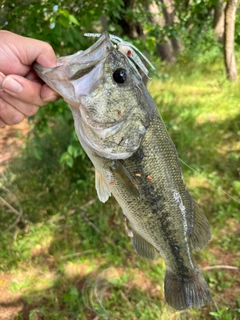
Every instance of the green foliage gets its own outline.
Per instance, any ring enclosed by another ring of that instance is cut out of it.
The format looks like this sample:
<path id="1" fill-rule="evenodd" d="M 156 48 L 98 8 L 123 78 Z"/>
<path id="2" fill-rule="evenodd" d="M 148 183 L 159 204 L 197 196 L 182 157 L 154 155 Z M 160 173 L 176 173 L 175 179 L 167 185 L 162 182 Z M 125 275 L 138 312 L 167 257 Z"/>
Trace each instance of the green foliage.
<path id="1" fill-rule="evenodd" d="M 75 159 L 79 157 L 79 160 L 84 161 L 85 161 L 86 157 L 86 154 L 84 150 L 79 143 L 79 141 L 76 135 L 75 131 L 73 131 L 71 137 L 70 142 L 67 148 L 67 151 L 62 154 L 60 158 L 60 163 L 71 168 L 73 167 L 75 160 Z"/>
<path id="2" fill-rule="evenodd" d="M 235 53 L 238 57 L 239 56 L 238 51 L 239 53 L 240 43 L 240 11 L 238 7 L 236 14 L 235 25 L 234 41 L 235 39 Z"/>
<path id="3" fill-rule="evenodd" d="M 6 173 L 1 175 L 0 195 L 10 206 L 0 205 L 0 263 L 1 275 L 9 274 L 12 280 L 6 291 L 10 290 L 13 301 L 19 294 L 24 301 L 24 310 L 17 315 L 16 319 L 103 319 L 227 319 L 239 319 L 240 303 L 237 297 L 239 270 L 210 270 L 205 272 L 215 303 L 201 310 L 193 310 L 177 313 L 165 304 L 163 296 L 164 262 L 160 259 L 155 262 L 150 262 L 135 255 L 128 237 L 124 233 L 121 210 L 113 199 L 104 205 L 97 200 L 94 188 L 94 170 L 76 137 L 71 113 L 65 102 L 61 100 L 40 109 L 37 115 L 30 119 L 33 129 L 27 145 L 21 156 L 14 161 Z M 70 54 L 88 47 L 94 40 L 83 37 L 84 32 L 101 32 L 105 29 L 128 40 L 122 22 L 139 22 L 144 31 L 143 37 L 135 37 L 132 42 L 151 57 L 156 58 L 155 46 L 166 37 L 181 39 L 184 49 L 174 67 L 166 66 L 157 60 L 158 71 L 149 87 L 181 158 L 191 169 L 183 164 L 183 172 L 191 193 L 199 202 L 210 221 L 213 232 L 213 239 L 209 246 L 196 256 L 200 266 L 222 264 L 230 264 L 239 268 L 239 143 L 240 129 L 239 102 L 240 96 L 238 84 L 226 83 L 222 63 L 221 45 L 217 43 L 212 28 L 212 8 L 219 2 L 214 0 L 174 1 L 178 20 L 167 26 L 161 27 L 152 22 L 153 14 L 145 9 L 151 1 L 136 1 L 133 8 L 125 7 L 125 1 L 57 1 L 50 0 L 32 1 L 2 0 L 0 22 L 1 28 L 49 42 L 58 55 Z M 239 46 L 239 16 L 238 12 L 236 24 L 236 45 Z"/>
<path id="4" fill-rule="evenodd" d="M 133 37 L 132 42 L 148 56 L 153 59 L 157 58 L 156 46 L 159 42 L 163 42 L 168 38 L 174 37 L 179 40 L 184 49 L 178 59 L 184 63 L 191 61 L 200 64 L 211 64 L 217 59 L 222 58 L 222 46 L 218 44 L 212 28 L 213 13 L 213 7 L 219 4 L 219 0 L 195 0 L 190 2 L 174 0 L 176 19 L 169 25 L 160 25 L 155 19 L 163 18 L 163 5 L 158 1 L 158 10 L 154 13 L 149 11 L 149 6 L 153 4 L 153 0 L 143 1 L 139 0 L 127 2 L 122 0 L 109 1 L 103 0 L 97 1 L 59 1 L 49 0 L 33 1 L 25 0 L 21 1 L 17 0 L 10 1 L 2 0 L 0 23 L 0 28 L 5 29 L 30 37 L 49 42 L 53 47 L 57 55 L 64 55 L 71 54 L 77 51 L 86 49 L 94 40 L 83 36 L 85 32 L 101 32 L 106 30 L 110 33 L 122 36 L 125 40 L 129 40 L 129 36 Z M 71 115 L 65 103 L 59 102 L 50 104 L 45 108 L 41 108 L 36 116 L 32 117 L 34 129 L 31 139 L 34 143 L 32 147 L 32 151 L 38 161 L 42 158 L 40 142 L 43 136 L 50 133 L 56 121 L 61 119 L 71 127 L 72 131 L 67 139 L 69 143 L 60 157 L 60 163 L 64 166 L 73 167 L 75 161 L 79 157 L 83 162 L 85 158 L 85 152 L 79 147 L 74 135 L 73 123 L 71 119 Z M 240 16 L 238 13 L 236 23 L 236 44 L 238 45 Z M 132 26 L 136 27 L 135 33 L 128 31 Z M 163 64 L 156 60 L 156 65 L 160 66 Z M 160 76 L 167 79 L 168 74 Z"/>
<path id="5" fill-rule="evenodd" d="M 63 1 L 56 2 L 52 0 L 31 2 L 27 0 L 23 1 L 15 0 L 10 2 L 4 0 L 2 6 L 2 12 L 0 18 L 0 27 L 20 34 L 49 42 L 53 47 L 57 55 L 64 55 L 71 54 L 79 50 L 86 49 L 94 40 L 84 37 L 84 32 L 101 32 L 106 29 L 111 33 L 118 34 L 122 34 L 122 30 L 119 24 L 119 20 L 123 19 L 138 21 L 146 26 L 151 25 L 147 18 L 145 7 L 140 1 L 136 3 L 136 9 L 132 10 L 124 6 L 123 0 L 113 1 L 83 1 L 85 2 L 73 1 L 69 2 Z M 41 160 L 42 156 L 40 142 L 43 137 L 52 133 L 52 129 L 56 122 L 60 120 L 69 125 L 72 129 L 69 137 L 65 138 L 70 142 L 60 157 L 60 163 L 64 166 L 73 167 L 76 158 L 80 158 L 83 162 L 85 158 L 85 153 L 76 140 L 73 127 L 73 123 L 70 112 L 63 100 L 56 103 L 52 103 L 48 104 L 47 108 L 41 108 L 35 117 L 30 117 L 34 127 L 31 138 L 32 148 L 32 152 L 37 160 Z M 147 43 L 148 50 L 154 51 L 155 42 L 153 37 Z M 136 42 L 142 49 L 144 46 L 142 40 Z"/>
<path id="6" fill-rule="evenodd" d="M 125 235 L 121 210 L 112 198 L 105 204 L 98 202 L 94 185 L 94 171 L 91 164 L 80 151 L 75 151 L 77 140 L 71 129 L 73 125 L 68 109 L 59 101 L 58 106 L 62 111 L 62 116 L 56 119 L 51 105 L 48 112 L 51 117 L 51 124 L 46 134 L 39 138 L 39 149 L 41 153 L 41 160 L 37 160 L 32 153 L 32 141 L 1 176 L 0 195 L 14 208 L 22 214 L 20 219 L 14 226 L 17 217 L 6 205 L 0 205 L 0 258 L 1 280 L 8 276 L 12 281 L 1 283 L 5 292 L 11 294 L 11 301 L 18 303 L 19 295 L 24 303 L 24 307 L 14 319 L 47 319 L 51 320 L 80 319 L 121 319 L 140 320 L 157 319 L 192 320 L 228 319 L 235 320 L 239 319 L 240 305 L 238 294 L 239 270 L 214 268 L 218 265 L 239 267 L 239 203 L 228 196 L 234 196 L 239 202 L 239 138 L 240 130 L 239 101 L 240 95 L 238 85 L 226 82 L 223 75 L 222 65 L 218 63 L 197 66 L 190 61 L 185 63 L 180 61 L 174 66 L 162 66 L 161 73 L 169 75 L 163 79 L 153 79 L 148 88 L 155 101 L 176 146 L 181 159 L 197 171 L 193 171 L 183 164 L 183 173 L 189 189 L 209 219 L 213 233 L 213 239 L 207 247 L 195 256 L 201 270 L 207 266 L 213 269 L 203 271 L 209 284 L 214 303 L 201 309 L 193 309 L 178 313 L 165 304 L 163 293 L 163 287 L 165 271 L 164 261 L 160 258 L 150 262 L 136 255 L 132 247 L 130 239 Z M 72 166 L 59 164 L 59 159 L 66 152 L 75 159 Z M 6 231 L 9 225 L 13 225 L 12 230 Z"/>
<path id="7" fill-rule="evenodd" d="M 185 50 L 180 54 L 179 59 L 186 63 L 187 60 L 192 60 L 199 65 L 208 63 L 209 64 L 213 63 L 220 58 L 224 59 L 223 58 L 223 48 L 221 44 L 219 44 L 213 30 L 211 29 L 199 33 L 196 30 L 195 37 L 195 42 L 192 41 L 192 35 L 186 34 L 182 36 L 182 38 L 185 44 Z"/>
<path id="8" fill-rule="evenodd" d="M 214 303 L 216 310 L 209 313 L 213 318 L 213 319 L 224 320 L 236 320 L 239 318 L 240 314 L 239 302 L 237 302 L 238 306 L 236 309 L 232 310 L 229 309 L 231 308 L 224 306 L 226 307 L 220 307 L 216 304 L 218 303 Z"/>
<path id="9" fill-rule="evenodd" d="M 80 316 L 79 310 L 81 310 L 81 306 L 83 302 L 83 300 L 82 296 L 79 292 L 77 288 L 75 286 L 71 285 L 69 288 L 69 292 L 68 290 L 67 293 L 64 294 L 63 299 L 63 300 L 66 305 L 69 305 L 69 313 L 75 316 Z"/>

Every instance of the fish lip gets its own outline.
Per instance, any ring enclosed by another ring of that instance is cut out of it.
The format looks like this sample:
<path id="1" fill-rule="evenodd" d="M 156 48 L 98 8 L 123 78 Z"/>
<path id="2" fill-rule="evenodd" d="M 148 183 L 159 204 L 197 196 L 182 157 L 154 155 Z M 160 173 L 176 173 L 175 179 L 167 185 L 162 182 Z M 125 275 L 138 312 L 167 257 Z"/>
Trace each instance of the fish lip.
<path id="1" fill-rule="evenodd" d="M 34 62 L 32 66 L 33 66 L 33 69 L 38 73 L 36 74 L 40 74 L 44 75 L 49 72 L 51 72 L 57 68 L 59 67 L 57 66 L 58 67 L 49 68 L 43 67 L 39 64 L 36 62 Z"/>
<path id="2" fill-rule="evenodd" d="M 36 62 L 33 64 L 33 68 L 39 76 L 41 78 L 45 81 L 45 75 L 52 79 L 57 79 L 57 75 L 54 75 L 55 72 L 59 72 L 60 78 L 61 81 L 61 76 L 70 81 L 73 81 L 79 79 L 93 70 L 98 63 L 104 59 L 108 55 L 110 51 L 115 50 L 110 40 L 109 34 L 105 31 L 100 38 L 94 44 L 84 51 L 80 51 L 75 54 L 59 58 L 57 62 L 57 66 L 52 68 L 47 68 L 43 67 Z"/>
<path id="3" fill-rule="evenodd" d="M 33 63 L 33 68 L 36 72 L 40 72 L 45 73 L 47 70 L 47 72 L 54 69 L 55 68 L 44 68 L 44 69 L 43 71 L 43 67 L 39 64 L 36 62 Z"/>

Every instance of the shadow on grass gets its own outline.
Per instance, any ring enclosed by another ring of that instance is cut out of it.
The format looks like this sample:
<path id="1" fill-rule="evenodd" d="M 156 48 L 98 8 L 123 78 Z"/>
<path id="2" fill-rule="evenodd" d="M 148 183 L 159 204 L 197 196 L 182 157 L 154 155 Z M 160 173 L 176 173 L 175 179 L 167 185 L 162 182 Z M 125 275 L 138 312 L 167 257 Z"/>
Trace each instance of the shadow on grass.
<path id="1" fill-rule="evenodd" d="M 8 302 L 0 301 L 2 311 L 9 308 L 21 306 L 21 311 L 16 319 L 96 319 L 96 315 L 101 319 L 140 319 L 160 319 L 161 313 L 170 314 L 174 312 L 166 309 L 162 293 L 161 288 L 148 280 L 146 275 L 144 281 L 142 273 L 129 274 L 123 267 L 113 267 L 111 261 L 103 264 L 99 264 L 94 267 L 94 270 L 85 274 L 86 266 L 80 263 L 72 265 L 70 270 L 68 267 L 68 273 L 60 272 L 56 272 L 56 278 L 51 286 L 46 289 L 39 290 L 33 289 L 28 289 L 19 297 Z"/>
<path id="2" fill-rule="evenodd" d="M 6 206 L 1 209 L 1 241 L 0 266 L 3 271 L 25 268 L 42 268 L 42 272 L 52 272 L 54 276 L 53 283 L 48 289 L 34 290 L 30 289 L 17 300 L 10 302 L 1 302 L 2 308 L 23 303 L 23 312 L 15 319 L 94 319 L 98 313 L 102 318 L 127 319 L 157 319 L 163 311 L 166 317 L 174 312 L 163 304 L 163 288 L 155 289 L 163 280 L 164 268 L 160 265 L 156 272 L 153 266 L 134 255 L 129 255 L 130 241 L 124 233 L 121 211 L 113 199 L 106 204 L 99 203 L 94 189 L 94 173 L 88 160 L 83 161 L 76 159 L 73 168 L 62 168 L 59 163 L 59 157 L 68 145 L 70 130 L 62 127 L 55 130 L 53 135 L 43 139 L 41 145 L 43 156 L 40 162 L 32 156 L 30 149 L 18 159 L 14 160 L 3 178 L 3 185 L 11 194 L 1 189 L 1 195 L 14 207 L 23 212 L 20 220 L 9 233 L 3 232 L 13 221 L 8 219 L 10 212 Z M 239 185 L 233 181 L 239 181 L 239 147 L 240 115 L 220 122 L 208 121 L 197 123 L 195 117 L 190 111 L 180 118 L 174 109 L 174 105 L 168 104 L 160 111 L 178 151 L 179 157 L 195 170 L 201 171 L 204 178 L 210 180 L 216 187 L 205 181 L 201 183 L 201 175 L 196 175 L 197 182 L 191 183 L 190 177 L 196 174 L 183 167 L 183 171 L 191 192 L 200 203 L 213 228 L 227 227 L 229 219 L 240 220 L 238 203 L 220 191 L 219 187 L 234 197 L 239 198 Z M 226 237 L 222 250 L 229 251 L 239 247 L 240 229 L 235 227 Z M 132 284 L 123 271 L 129 268 L 142 270 L 147 274 L 140 278 L 138 285 Z M 66 266 L 62 258 L 76 254 L 80 248 L 82 252 L 89 252 L 90 256 L 79 260 L 71 259 L 72 264 Z M 117 279 L 110 279 L 103 274 L 112 267 L 118 270 Z M 210 309 L 196 312 L 196 319 L 206 319 Z M 71 275 L 71 269 L 82 270 L 75 265 L 82 265 L 86 270 L 80 274 Z M 141 287 L 151 278 L 149 288 Z M 70 274 L 65 273 L 68 266 Z M 219 242 L 215 239 L 214 246 Z M 35 287 L 33 281 L 30 287 Z M 188 312 L 184 317 L 188 318 Z"/>

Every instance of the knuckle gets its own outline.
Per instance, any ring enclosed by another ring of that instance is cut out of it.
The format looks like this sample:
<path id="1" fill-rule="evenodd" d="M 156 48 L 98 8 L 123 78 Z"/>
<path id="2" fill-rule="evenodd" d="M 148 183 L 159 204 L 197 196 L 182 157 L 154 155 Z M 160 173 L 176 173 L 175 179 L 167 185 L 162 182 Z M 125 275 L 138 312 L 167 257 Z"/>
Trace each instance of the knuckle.
<path id="1" fill-rule="evenodd" d="M 19 95 L 19 99 L 23 102 L 32 106 L 40 106 L 44 105 L 44 103 L 40 95 L 41 89 L 41 85 L 30 81 L 27 81 L 25 84 L 23 92 L 22 92 L 20 97 Z"/>
<path id="2" fill-rule="evenodd" d="M 11 124 L 14 125 L 12 124 L 17 124 L 23 121 L 24 117 L 24 115 L 20 113 L 16 113 L 16 115 L 15 113 L 11 119 Z"/>
<path id="3" fill-rule="evenodd" d="M 6 123 L 0 118 L 0 128 L 1 128 L 5 127 Z"/>
<path id="4" fill-rule="evenodd" d="M 5 112 L 7 108 L 8 104 L 0 97 L 0 114 L 3 112 Z"/>
<path id="5" fill-rule="evenodd" d="M 17 124 L 21 122 L 24 118 L 24 115 L 13 107 L 1 97 L 0 98 L 0 125 L 4 124 L 11 125 Z"/>
<path id="6" fill-rule="evenodd" d="M 22 100 L 27 102 L 28 101 L 33 101 L 38 100 L 39 96 L 39 95 L 35 87 L 34 83 L 33 83 L 29 81 L 29 83 L 26 83 L 26 87 L 24 91 L 23 91 L 21 96 Z"/>
<path id="7" fill-rule="evenodd" d="M 29 117 L 30 116 L 32 116 L 38 111 L 39 107 L 37 106 L 28 106 L 30 107 L 26 108 L 25 115 Z"/>
<path id="8" fill-rule="evenodd" d="M 54 51 L 52 47 L 49 43 L 45 42 L 44 43 L 45 49 L 43 50 L 47 53 L 52 53 L 50 54 L 54 53 Z"/>
<path id="9" fill-rule="evenodd" d="M 45 101 L 41 99 L 41 100 L 38 105 L 38 107 L 45 106 L 48 102 Z"/>
<path id="10" fill-rule="evenodd" d="M 43 102 L 40 96 L 39 92 L 39 88 L 36 88 L 34 84 L 30 84 L 30 85 L 27 91 L 21 96 L 21 100 L 26 103 L 36 106 L 39 105 L 39 106 L 43 104 Z"/>

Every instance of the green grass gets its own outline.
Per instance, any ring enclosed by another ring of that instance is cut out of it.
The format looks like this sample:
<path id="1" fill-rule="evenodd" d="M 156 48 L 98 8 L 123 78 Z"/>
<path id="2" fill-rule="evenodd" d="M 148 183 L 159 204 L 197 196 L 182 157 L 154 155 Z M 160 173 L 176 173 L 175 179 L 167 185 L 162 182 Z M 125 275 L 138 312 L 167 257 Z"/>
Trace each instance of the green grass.
<path id="1" fill-rule="evenodd" d="M 11 279 L 5 289 L 16 304 L 23 301 L 24 309 L 16 314 L 15 319 L 139 319 L 143 320 L 168 319 L 239 319 L 240 315 L 239 283 L 240 277 L 240 270 L 213 268 L 217 265 L 227 265 L 240 268 L 240 227 L 239 196 L 240 186 L 239 182 L 240 164 L 239 158 L 240 146 L 240 96 L 239 83 L 230 83 L 224 80 L 224 71 L 219 63 L 197 67 L 191 62 L 180 62 L 171 67 L 164 67 L 160 71 L 165 74 L 164 80 L 154 79 L 149 85 L 149 90 L 155 101 L 179 153 L 179 157 L 194 170 L 182 164 L 185 179 L 189 189 L 204 211 L 210 222 L 213 233 L 213 239 L 209 245 L 195 257 L 209 284 L 214 302 L 210 305 L 203 308 L 176 312 L 164 302 L 163 289 L 164 272 L 165 267 L 162 259 L 151 262 L 137 256 L 134 252 L 129 239 L 125 234 L 121 210 L 112 198 L 104 205 L 97 200 L 94 188 L 94 172 L 90 163 L 77 158 L 72 168 L 63 168 L 59 163 L 59 158 L 69 142 L 71 135 L 69 128 L 60 121 L 54 128 L 53 135 L 41 138 L 42 161 L 36 160 L 31 151 L 31 145 L 22 152 L 21 156 L 14 160 L 1 177 L 0 188 L 0 195 L 22 215 L 21 219 L 11 230 L 6 231 L 9 226 L 14 223 L 16 216 L 7 206 L 1 206 L 0 237 L 0 281 L 4 282 L 6 275 Z M 204 267 L 214 267 L 204 272 Z"/>

